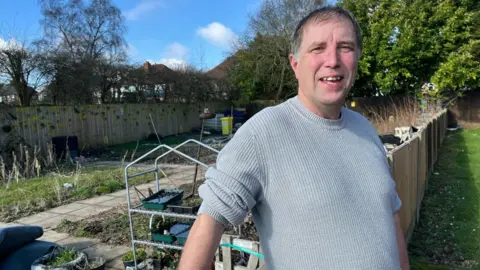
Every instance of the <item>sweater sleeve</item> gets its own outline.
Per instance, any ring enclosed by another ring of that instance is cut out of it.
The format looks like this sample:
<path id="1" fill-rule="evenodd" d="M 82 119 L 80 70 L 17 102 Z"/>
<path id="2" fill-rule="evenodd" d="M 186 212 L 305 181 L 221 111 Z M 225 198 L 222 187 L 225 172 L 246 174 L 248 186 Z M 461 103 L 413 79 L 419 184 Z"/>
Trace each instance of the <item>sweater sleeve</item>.
<path id="1" fill-rule="evenodd" d="M 204 200 L 197 214 L 206 214 L 214 218 L 225 226 L 231 224 L 235 226 L 242 223 L 250 210 L 263 198 L 265 183 L 265 175 L 264 160 L 260 159 L 256 139 L 249 131 L 249 125 L 244 124 L 235 134 L 234 136 L 220 152 L 217 158 L 216 167 L 211 167 L 206 171 L 204 184 L 199 187 L 199 195 Z"/>

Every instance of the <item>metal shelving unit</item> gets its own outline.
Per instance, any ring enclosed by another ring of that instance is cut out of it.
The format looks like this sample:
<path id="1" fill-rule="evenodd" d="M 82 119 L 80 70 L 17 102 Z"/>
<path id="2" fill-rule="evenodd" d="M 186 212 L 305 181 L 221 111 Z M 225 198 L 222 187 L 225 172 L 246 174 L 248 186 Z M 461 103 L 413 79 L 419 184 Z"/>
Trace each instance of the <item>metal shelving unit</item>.
<path id="1" fill-rule="evenodd" d="M 139 244 L 153 246 L 161 248 L 166 248 L 180 250 L 184 249 L 182 245 L 171 244 L 160 242 L 156 242 L 138 239 L 135 239 L 135 235 L 134 224 L 132 215 L 133 213 L 150 215 L 150 220 L 149 227 L 151 230 L 154 216 L 161 216 L 177 218 L 190 219 L 196 220 L 197 216 L 192 214 L 182 214 L 165 211 L 155 210 L 146 210 L 141 203 L 137 205 L 133 206 L 131 200 L 129 182 L 132 178 L 151 173 L 155 174 L 156 186 L 156 192 L 160 191 L 159 166 L 159 160 L 169 154 L 175 153 L 194 163 L 207 168 L 210 166 L 178 150 L 181 147 L 190 143 L 209 149 L 218 155 L 219 151 L 199 141 L 193 139 L 189 139 L 173 148 L 167 145 L 163 144 L 156 147 L 152 150 L 137 159 L 126 166 L 124 170 L 124 174 L 126 186 L 128 209 L 132 245 L 133 251 L 133 256 L 135 264 L 135 269 L 137 269 L 136 254 L 136 244 Z M 161 149 L 169 149 L 167 151 L 156 158 L 152 168 L 139 172 L 129 174 L 129 170 L 134 165 L 155 153 Z"/>

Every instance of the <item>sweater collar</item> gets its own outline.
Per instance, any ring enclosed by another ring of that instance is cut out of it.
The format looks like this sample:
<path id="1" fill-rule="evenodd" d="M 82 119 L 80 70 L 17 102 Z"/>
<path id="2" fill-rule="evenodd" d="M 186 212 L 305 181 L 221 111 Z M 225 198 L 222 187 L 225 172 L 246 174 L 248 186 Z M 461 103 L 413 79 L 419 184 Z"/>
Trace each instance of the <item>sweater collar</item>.
<path id="1" fill-rule="evenodd" d="M 323 118 L 324 117 L 319 116 L 312 112 L 307 108 L 305 106 L 300 100 L 297 95 L 289 100 L 289 102 L 296 110 L 298 112 L 309 120 L 320 126 L 324 128 L 337 130 L 343 128 L 345 124 L 345 117 L 346 112 L 344 107 L 342 107 L 340 118 L 335 120 Z"/>

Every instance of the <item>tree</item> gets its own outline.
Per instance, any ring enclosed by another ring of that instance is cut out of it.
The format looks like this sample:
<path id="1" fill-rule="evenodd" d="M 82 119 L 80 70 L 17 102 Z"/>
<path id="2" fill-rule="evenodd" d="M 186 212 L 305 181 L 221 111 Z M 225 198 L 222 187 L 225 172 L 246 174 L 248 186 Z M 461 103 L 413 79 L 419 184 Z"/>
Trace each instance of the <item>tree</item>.
<path id="1" fill-rule="evenodd" d="M 20 106 L 30 106 L 33 94 L 35 93 L 35 90 L 43 84 L 43 75 L 38 68 L 38 64 L 43 60 L 41 54 L 37 52 L 34 46 L 25 42 L 21 43 L 12 38 L 5 43 L 7 44 L 0 45 L 0 77 L 7 81 L 15 90 L 18 97 Z"/>
<path id="2" fill-rule="evenodd" d="M 352 91 L 352 95 L 365 96 L 376 94 L 391 94 L 412 95 L 419 94 L 422 85 L 435 82 L 435 95 L 440 98 L 438 94 L 453 87 L 475 87 L 474 79 L 478 73 L 478 57 L 476 61 L 472 51 L 477 45 L 478 36 L 475 32 L 479 25 L 474 19 L 480 15 L 477 2 L 472 0 L 413 0 L 409 1 L 405 0 L 398 1 L 392 0 L 379 1 L 373 0 L 357 0 L 355 1 L 339 1 L 338 4 L 351 11 L 357 18 L 361 26 L 364 39 L 364 53 L 359 64 L 358 78 Z M 459 62 L 467 60 L 468 64 L 462 67 L 463 71 L 459 73 L 451 72 L 453 68 L 460 68 Z M 465 77 L 457 75 L 469 74 Z M 462 82 L 462 78 L 470 78 Z"/>
<path id="3" fill-rule="evenodd" d="M 292 89 L 296 89 L 296 83 L 288 59 L 293 32 L 299 20 L 324 1 L 300 0 L 264 0 L 256 13 L 249 15 L 248 29 L 245 34 L 240 40 L 240 45 L 237 52 L 233 55 L 235 59 L 235 63 L 230 72 L 232 82 L 236 88 L 240 88 L 245 91 L 244 98 L 270 98 L 278 101 L 291 94 Z"/>
<path id="4" fill-rule="evenodd" d="M 91 0 L 87 6 L 83 0 L 39 0 L 43 17 L 41 21 L 44 31 L 44 37 L 37 43 L 47 51 L 51 64 L 57 69 L 51 70 L 52 88 L 58 94 L 62 91 L 68 91 L 60 95 L 68 95 L 78 97 L 82 97 L 81 102 L 92 102 L 98 93 L 101 102 L 109 101 L 107 97 L 114 83 L 119 66 L 123 65 L 126 61 L 126 43 L 123 37 L 126 29 L 121 11 L 108 0 Z M 76 91 L 73 95 L 70 91 Z"/>

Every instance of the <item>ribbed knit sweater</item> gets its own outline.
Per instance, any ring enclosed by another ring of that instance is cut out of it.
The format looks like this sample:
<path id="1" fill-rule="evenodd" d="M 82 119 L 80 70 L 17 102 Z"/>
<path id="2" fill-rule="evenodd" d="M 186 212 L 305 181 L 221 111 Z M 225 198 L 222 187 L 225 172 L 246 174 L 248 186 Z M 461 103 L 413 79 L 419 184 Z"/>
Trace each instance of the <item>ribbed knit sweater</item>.
<path id="1" fill-rule="evenodd" d="M 205 175 L 206 180 L 198 190 L 203 202 L 198 214 L 204 213 L 210 215 L 223 224 L 237 225 L 243 222 L 248 212 L 252 212 L 268 270 L 345 269 L 400 269 L 399 254 L 396 237 L 393 215 L 402 206 L 389 171 L 384 148 L 372 124 L 360 114 L 343 107 L 339 120 L 331 120 L 320 117 L 308 110 L 296 96 L 278 105 L 266 108 L 256 114 L 238 129 L 231 141 L 222 149 L 217 158 L 216 166 L 208 169 Z"/>

